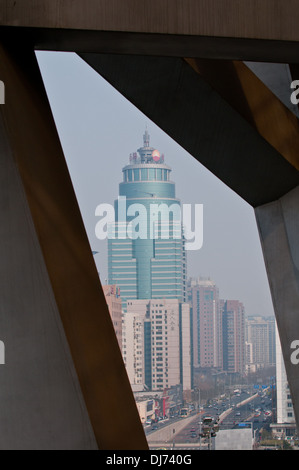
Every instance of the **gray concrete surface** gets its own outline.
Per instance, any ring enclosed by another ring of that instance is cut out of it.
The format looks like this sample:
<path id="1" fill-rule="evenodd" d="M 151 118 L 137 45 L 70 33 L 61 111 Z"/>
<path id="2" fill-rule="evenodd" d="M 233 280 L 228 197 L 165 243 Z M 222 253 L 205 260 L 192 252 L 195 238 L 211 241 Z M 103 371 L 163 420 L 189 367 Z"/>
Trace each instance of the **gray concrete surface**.
<path id="1" fill-rule="evenodd" d="M 299 365 L 291 362 L 291 355 L 294 351 L 291 346 L 293 341 L 299 340 L 299 247 L 298 243 L 299 237 L 299 185 L 298 187 L 273 203 L 267 204 L 255 210 L 265 262 L 271 291 L 286 370 L 294 406 L 296 421 L 299 424 Z"/>
<path id="2" fill-rule="evenodd" d="M 0 365 L 0 450 L 29 449 L 96 449 L 97 447 L 68 347 L 33 223 L 22 184 L 7 137 L 2 115 L 0 115 L 0 244 L 0 336 L 5 345 L 5 365 Z"/>

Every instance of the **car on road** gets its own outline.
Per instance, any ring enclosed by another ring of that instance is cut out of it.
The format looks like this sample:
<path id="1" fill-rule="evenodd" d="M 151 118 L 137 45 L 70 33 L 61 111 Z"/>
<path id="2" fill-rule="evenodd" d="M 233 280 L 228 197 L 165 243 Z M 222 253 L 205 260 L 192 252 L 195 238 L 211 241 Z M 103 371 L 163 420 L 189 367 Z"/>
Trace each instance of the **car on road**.
<path id="1" fill-rule="evenodd" d="M 209 415 L 207 415 L 203 417 L 203 424 L 209 424 L 213 422 L 214 421 L 214 417 Z"/>

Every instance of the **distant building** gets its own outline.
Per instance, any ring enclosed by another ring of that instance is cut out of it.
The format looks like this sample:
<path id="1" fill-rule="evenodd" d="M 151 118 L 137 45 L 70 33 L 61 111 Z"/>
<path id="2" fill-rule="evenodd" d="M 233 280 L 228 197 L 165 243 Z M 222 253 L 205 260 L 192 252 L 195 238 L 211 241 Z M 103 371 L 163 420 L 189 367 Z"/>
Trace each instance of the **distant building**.
<path id="1" fill-rule="evenodd" d="M 219 297 L 219 290 L 214 281 L 203 278 L 192 278 L 188 280 L 188 287 L 187 289 L 189 302 L 192 307 L 192 326 L 193 334 L 192 338 L 193 348 L 193 355 L 194 367 L 213 367 L 222 368 L 222 315 Z"/>
<path id="2" fill-rule="evenodd" d="M 253 344 L 246 341 L 245 342 L 245 373 L 247 374 L 256 372 L 257 369 L 256 366 L 253 361 Z"/>
<path id="3" fill-rule="evenodd" d="M 116 285 L 104 285 L 103 288 L 104 293 L 112 321 L 120 349 L 122 350 L 122 302 L 119 289 Z"/>
<path id="4" fill-rule="evenodd" d="M 182 383 L 183 390 L 190 390 L 192 385 L 191 349 L 190 338 L 190 311 L 189 304 L 183 303 L 176 299 L 127 300 L 127 308 L 123 316 L 123 356 L 130 382 L 135 385 L 143 383 L 147 390 L 163 390 Z"/>
<path id="5" fill-rule="evenodd" d="M 157 407 L 157 403 L 155 399 L 144 399 L 140 398 L 140 399 L 135 397 L 135 398 L 137 409 L 139 413 L 140 419 L 143 424 L 147 422 L 148 421 L 152 421 L 156 419 L 157 412 L 158 408 Z"/>
<path id="6" fill-rule="evenodd" d="M 246 335 L 246 341 L 247 349 L 250 344 L 251 355 L 246 357 L 246 367 L 248 370 L 253 372 L 259 369 L 275 365 L 275 321 L 274 317 L 252 316 L 245 317 Z"/>
<path id="7" fill-rule="evenodd" d="M 245 310 L 243 304 L 237 300 L 225 300 L 223 308 L 223 370 L 232 373 L 245 374 Z"/>
<path id="8" fill-rule="evenodd" d="M 122 332 L 123 336 L 122 345 L 122 353 L 128 376 L 131 385 L 134 391 L 139 385 L 139 390 L 143 390 L 148 380 L 145 373 L 145 355 L 147 360 L 150 353 L 145 346 L 145 331 L 148 326 L 148 321 L 146 320 L 147 302 L 143 300 L 134 301 L 134 305 L 131 304 L 129 310 L 122 316 Z"/>
<path id="9" fill-rule="evenodd" d="M 138 391 L 134 393 L 134 395 L 142 422 L 143 422 L 147 419 L 152 419 L 170 417 L 176 416 L 181 408 L 183 403 L 183 394 L 182 385 L 179 384 L 163 390 L 151 392 L 153 391 Z"/>

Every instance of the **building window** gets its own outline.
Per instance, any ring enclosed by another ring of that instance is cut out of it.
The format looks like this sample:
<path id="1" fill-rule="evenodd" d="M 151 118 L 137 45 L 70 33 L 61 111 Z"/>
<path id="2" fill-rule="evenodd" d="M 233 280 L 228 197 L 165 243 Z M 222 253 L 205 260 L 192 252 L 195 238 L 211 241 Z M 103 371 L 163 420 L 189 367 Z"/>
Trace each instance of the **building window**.
<path id="1" fill-rule="evenodd" d="M 147 181 L 148 179 L 148 170 L 146 168 L 142 168 L 141 171 L 141 180 L 143 181 Z"/>
<path id="2" fill-rule="evenodd" d="M 148 170 L 148 179 L 151 180 L 155 180 L 155 169 L 151 168 L 149 169 Z"/>
<path id="3" fill-rule="evenodd" d="M 134 169 L 133 171 L 134 177 L 134 181 L 138 181 L 140 180 L 140 176 L 139 169 Z"/>

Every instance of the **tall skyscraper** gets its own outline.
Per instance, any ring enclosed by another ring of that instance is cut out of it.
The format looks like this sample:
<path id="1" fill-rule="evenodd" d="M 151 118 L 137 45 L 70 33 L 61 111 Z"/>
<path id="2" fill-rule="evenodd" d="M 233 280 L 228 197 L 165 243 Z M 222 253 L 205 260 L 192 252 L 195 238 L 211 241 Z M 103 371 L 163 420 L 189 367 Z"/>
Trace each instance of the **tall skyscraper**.
<path id="1" fill-rule="evenodd" d="M 126 299 L 178 299 L 185 302 L 186 294 L 186 262 L 185 245 L 182 229 L 180 209 L 180 203 L 175 194 L 175 185 L 170 178 L 171 168 L 164 163 L 164 156 L 157 150 L 150 146 L 148 130 L 146 130 L 143 139 L 143 147 L 139 148 L 137 152 L 130 155 L 130 163 L 123 168 L 123 180 L 119 186 L 119 198 L 115 202 L 115 224 L 111 225 L 108 240 L 108 283 L 119 285 L 124 309 L 126 309 Z"/>
<path id="2" fill-rule="evenodd" d="M 171 168 L 164 163 L 164 155 L 149 145 L 149 135 L 146 129 L 143 139 L 143 145 L 137 152 L 130 155 L 130 163 L 123 168 L 123 180 L 119 186 L 119 196 L 114 205 L 116 221 L 109 226 L 108 247 L 108 282 L 119 287 L 123 305 L 123 355 L 130 381 L 135 388 L 144 385 L 147 389 L 160 390 L 179 384 L 183 385 L 184 390 L 190 390 L 192 381 L 190 333 L 190 311 L 189 304 L 185 303 L 186 295 L 186 263 L 185 242 L 182 228 L 181 205 L 175 194 L 175 185 L 170 178 Z"/>

